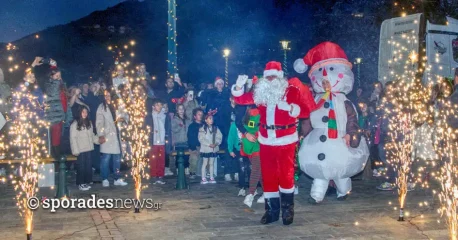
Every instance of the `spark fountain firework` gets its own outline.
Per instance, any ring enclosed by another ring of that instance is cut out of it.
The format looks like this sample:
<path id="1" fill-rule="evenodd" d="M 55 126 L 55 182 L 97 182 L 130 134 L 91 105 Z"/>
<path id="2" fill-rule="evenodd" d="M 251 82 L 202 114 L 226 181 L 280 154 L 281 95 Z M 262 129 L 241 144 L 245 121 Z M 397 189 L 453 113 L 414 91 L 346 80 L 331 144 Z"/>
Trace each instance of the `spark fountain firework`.
<path id="1" fill-rule="evenodd" d="M 25 228 L 28 239 L 31 239 L 33 224 L 33 211 L 27 207 L 27 200 L 36 196 L 38 191 L 38 182 L 39 176 L 38 171 L 40 159 L 45 157 L 43 152 L 46 152 L 46 145 L 43 139 L 42 130 L 47 128 L 48 124 L 42 120 L 39 114 L 41 107 L 38 102 L 37 97 L 32 94 L 27 86 L 22 85 L 13 93 L 14 105 L 12 110 L 13 122 L 10 129 L 9 134 L 11 138 L 10 148 L 16 150 L 17 158 L 23 159 L 19 166 L 17 176 L 11 176 L 13 185 L 16 192 L 16 199 L 19 210 L 19 214 L 24 218 Z"/>
<path id="2" fill-rule="evenodd" d="M 441 168 L 437 176 L 441 187 L 438 195 L 441 205 L 440 209 L 438 210 L 442 217 L 445 217 L 448 228 L 450 239 L 454 240 L 458 239 L 458 217 L 457 213 L 458 199 L 458 167 L 456 158 L 458 146 L 457 143 L 456 126 L 452 128 L 450 120 L 456 117 L 457 105 L 451 103 L 447 97 L 446 99 L 437 99 L 437 106 L 435 117 L 436 132 L 435 135 L 435 142 L 436 150 L 441 157 Z"/>
<path id="3" fill-rule="evenodd" d="M 134 57 L 135 53 L 131 50 L 136 44 L 135 40 L 131 40 L 129 44 L 125 44 L 122 49 L 116 46 L 113 48 L 118 49 L 114 59 L 117 70 L 123 69 L 123 76 L 119 76 L 118 72 L 113 73 L 113 78 L 120 77 L 125 78 L 125 92 L 120 92 L 120 97 L 117 102 L 118 106 L 118 112 L 124 119 L 123 123 L 118 124 L 121 130 L 121 134 L 122 140 L 126 154 L 126 159 L 131 162 L 131 174 L 135 183 L 135 198 L 140 201 L 142 190 L 149 186 L 143 183 L 143 179 L 149 179 L 149 175 L 145 170 L 149 162 L 148 156 L 149 146 L 149 128 L 145 127 L 146 105 L 146 91 L 140 83 L 141 80 L 146 80 L 135 76 L 137 71 L 133 69 L 129 69 L 131 62 L 124 58 L 125 56 L 121 49 L 130 50 L 129 57 Z M 136 207 L 135 212 L 138 213 L 140 209 Z M 108 48 L 111 52 L 113 47 Z"/>
<path id="4" fill-rule="evenodd" d="M 142 181 L 144 178 L 148 180 L 150 175 L 144 170 L 148 165 L 149 135 L 150 130 L 147 126 L 145 129 L 145 120 L 146 112 L 145 103 L 146 95 L 144 89 L 139 85 L 134 85 L 134 89 L 132 89 L 132 96 L 125 101 L 125 109 L 129 116 L 129 120 L 126 127 L 126 131 L 124 131 L 123 138 L 130 144 L 130 154 L 129 158 L 131 161 L 131 172 L 135 185 L 135 196 L 138 201 L 141 197 L 141 191 L 149 186 L 143 184 Z M 137 207 L 134 212 L 140 212 Z"/>
<path id="5" fill-rule="evenodd" d="M 402 35 L 402 38 L 396 41 L 392 40 L 388 42 L 394 50 L 394 59 L 390 63 L 396 66 L 399 70 L 396 75 L 393 71 L 391 78 L 395 80 L 394 84 L 387 90 L 383 105 L 385 112 L 385 117 L 389 127 L 388 135 L 389 141 L 386 145 L 387 155 L 387 159 L 393 169 L 397 173 L 396 180 L 396 184 L 398 191 L 398 197 L 400 212 L 398 221 L 404 221 L 404 209 L 408 188 L 412 186 L 414 178 L 412 170 L 412 164 L 414 160 L 413 151 L 413 141 L 415 137 L 415 129 L 424 117 L 424 112 L 420 111 L 423 107 L 425 101 L 424 94 L 419 94 L 424 90 L 421 83 L 418 65 L 418 54 L 412 50 L 412 45 L 416 44 L 417 40 L 414 33 Z"/>

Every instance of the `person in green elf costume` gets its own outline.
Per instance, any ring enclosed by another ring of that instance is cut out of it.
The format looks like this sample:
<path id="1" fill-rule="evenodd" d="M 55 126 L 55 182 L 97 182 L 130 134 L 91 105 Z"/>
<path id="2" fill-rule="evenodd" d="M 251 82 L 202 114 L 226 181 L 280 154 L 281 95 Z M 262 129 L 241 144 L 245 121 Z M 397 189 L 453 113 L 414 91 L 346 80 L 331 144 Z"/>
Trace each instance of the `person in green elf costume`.
<path id="1" fill-rule="evenodd" d="M 259 128 L 260 115 L 257 107 L 254 105 L 239 105 L 236 112 L 236 118 L 235 123 L 237 130 L 240 134 L 241 144 L 240 151 L 240 155 L 249 159 L 251 163 L 251 173 L 249 179 L 249 186 L 248 193 L 245 198 L 244 202 L 247 206 L 251 207 L 255 196 L 257 195 L 257 187 L 262 181 L 261 176 L 260 153 L 259 155 L 260 145 L 257 139 Z M 249 80 L 245 89 L 249 89 L 250 92 L 252 88 L 255 85 L 258 78 L 255 76 L 250 82 Z M 264 196 L 262 196 L 256 201 L 259 203 L 264 203 Z"/>

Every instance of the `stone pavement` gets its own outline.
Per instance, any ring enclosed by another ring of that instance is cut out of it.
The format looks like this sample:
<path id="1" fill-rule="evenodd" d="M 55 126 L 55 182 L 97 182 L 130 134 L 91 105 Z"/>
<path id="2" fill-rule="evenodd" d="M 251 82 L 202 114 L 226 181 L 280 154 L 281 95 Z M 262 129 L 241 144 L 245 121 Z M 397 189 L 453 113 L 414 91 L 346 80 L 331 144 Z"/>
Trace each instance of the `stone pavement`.
<path id="1" fill-rule="evenodd" d="M 295 201 L 296 218 L 292 226 L 284 226 L 279 222 L 268 225 L 260 225 L 259 221 L 263 213 L 263 204 L 253 203 L 253 209 L 244 206 L 242 197 L 236 197 L 238 190 L 235 183 L 226 183 L 221 180 L 215 185 L 201 185 L 195 180 L 190 186 L 190 190 L 175 191 L 175 178 L 169 178 L 166 185 L 151 185 L 143 193 L 143 198 L 150 198 L 157 203 L 162 203 L 161 210 L 144 209 L 138 214 L 133 213 L 133 209 L 107 209 L 95 210 L 81 209 L 69 210 L 59 209 L 55 214 L 41 208 L 35 212 L 33 239 L 168 239 L 238 239 L 411 239 L 448 239 L 445 221 L 437 215 L 438 199 L 433 198 L 430 190 L 419 189 L 408 193 L 406 211 L 408 215 L 405 222 L 397 222 L 399 211 L 393 209 L 397 203 L 397 196 L 395 192 L 377 192 L 374 187 L 380 182 L 374 181 L 354 181 L 353 191 L 346 202 L 335 201 L 335 195 L 327 198 L 325 202 L 317 206 L 308 205 L 307 200 L 311 181 L 303 176 L 299 183 L 300 189 Z M 10 184 L 2 184 L 0 188 L 0 239 L 24 239 L 25 235 L 22 220 L 18 214 L 13 200 L 14 192 Z M 90 191 L 80 193 L 74 184 L 74 177 L 70 177 L 69 189 L 72 197 L 84 198 L 96 193 L 99 198 L 132 198 L 134 194 L 132 180 L 127 178 L 130 186 L 102 188 L 100 183 L 95 183 Z M 41 195 L 49 197 L 54 194 L 48 189 L 41 189 Z M 428 201 L 428 206 L 420 206 L 419 202 Z"/>

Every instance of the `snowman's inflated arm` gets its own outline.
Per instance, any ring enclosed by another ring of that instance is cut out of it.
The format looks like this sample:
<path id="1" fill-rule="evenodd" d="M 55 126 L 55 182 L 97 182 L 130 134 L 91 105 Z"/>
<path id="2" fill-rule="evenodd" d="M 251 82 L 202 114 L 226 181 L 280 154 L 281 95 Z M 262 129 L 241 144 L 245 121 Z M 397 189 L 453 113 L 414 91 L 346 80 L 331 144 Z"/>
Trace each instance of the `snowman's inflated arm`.
<path id="1" fill-rule="evenodd" d="M 359 129 L 356 110 L 351 102 L 347 100 L 346 102 L 345 100 L 345 107 L 347 116 L 346 133 L 351 136 L 350 137 L 350 147 L 354 148 L 358 147 L 361 139 L 361 135 Z"/>

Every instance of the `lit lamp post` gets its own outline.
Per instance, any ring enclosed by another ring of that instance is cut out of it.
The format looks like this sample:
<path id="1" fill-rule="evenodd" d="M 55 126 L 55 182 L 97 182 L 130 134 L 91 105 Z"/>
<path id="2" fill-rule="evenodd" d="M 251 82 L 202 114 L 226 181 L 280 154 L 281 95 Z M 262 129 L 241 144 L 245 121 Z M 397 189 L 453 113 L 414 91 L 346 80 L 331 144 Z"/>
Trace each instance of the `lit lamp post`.
<path id="1" fill-rule="evenodd" d="M 288 75 L 287 66 L 287 51 L 290 50 L 289 46 L 288 46 L 290 42 L 291 41 L 282 40 L 284 41 L 280 41 L 282 48 L 282 49 L 284 52 L 284 53 L 283 70 L 286 76 Z"/>
<path id="2" fill-rule="evenodd" d="M 361 87 L 360 76 L 360 67 L 362 60 L 362 58 L 356 58 L 357 70 L 357 83 L 358 87 Z"/>
<path id="3" fill-rule="evenodd" d="M 228 49 L 224 49 L 223 52 L 223 56 L 225 59 L 225 84 L 227 88 L 228 85 L 228 58 L 230 54 L 231 51 Z"/>

